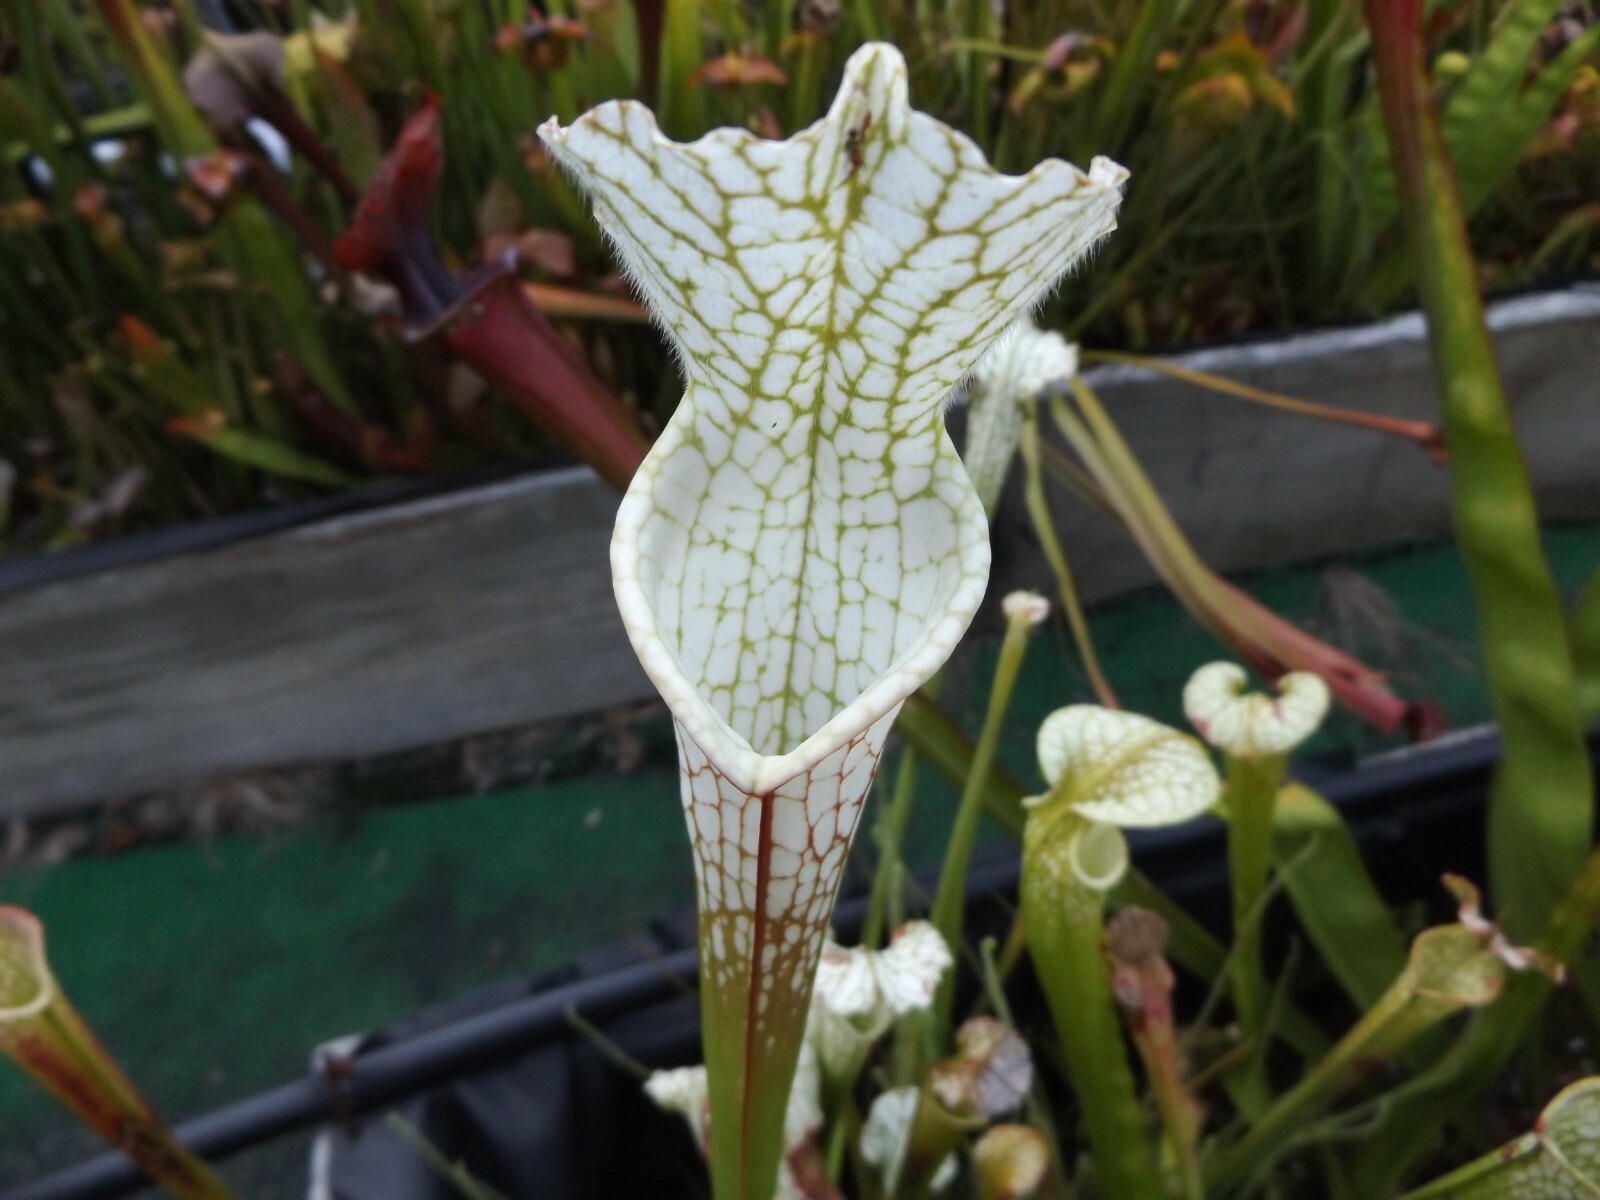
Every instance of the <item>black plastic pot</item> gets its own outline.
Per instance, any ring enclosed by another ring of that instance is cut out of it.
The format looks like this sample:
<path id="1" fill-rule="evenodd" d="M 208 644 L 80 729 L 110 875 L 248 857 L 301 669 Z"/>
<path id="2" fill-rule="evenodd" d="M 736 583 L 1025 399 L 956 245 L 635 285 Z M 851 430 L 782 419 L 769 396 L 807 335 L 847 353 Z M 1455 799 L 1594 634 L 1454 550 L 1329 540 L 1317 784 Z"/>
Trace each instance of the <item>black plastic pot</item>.
<path id="1" fill-rule="evenodd" d="M 457 1195 L 378 1114 L 396 1109 L 446 1156 L 466 1162 L 476 1177 L 515 1199 L 585 1200 L 626 1196 L 703 1196 L 694 1149 L 679 1122 L 655 1110 L 634 1079 L 578 1029 L 568 1014 L 576 1012 L 618 1050 L 653 1069 L 699 1061 L 692 917 L 655 925 L 645 943 L 599 952 L 565 969 L 478 993 L 373 1035 L 328 1069 L 181 1125 L 178 1136 L 202 1155 L 217 1160 L 298 1130 L 326 1124 L 324 1175 L 330 1200 L 442 1200 Z M 1302 771 L 1345 815 L 1378 884 L 1393 902 L 1425 900 L 1443 912 L 1449 907 L 1436 881 L 1445 870 L 1484 877 L 1483 808 L 1489 775 L 1499 754 L 1492 732 L 1468 733 L 1347 771 Z M 1226 928 L 1228 905 L 1222 828 L 1213 821 L 1132 836 L 1136 861 L 1172 898 L 1209 926 Z M 0 1200 L 104 1200 L 138 1191 L 142 1177 L 118 1155 L 109 1154 L 0 1194 Z M 1014 847 L 994 846 L 978 852 L 970 875 L 968 929 L 977 934 L 1004 932 L 1019 871 Z M 847 938 L 865 913 L 857 896 L 840 902 L 835 924 Z M 1600 729 L 1589 742 L 1600 759 Z"/>

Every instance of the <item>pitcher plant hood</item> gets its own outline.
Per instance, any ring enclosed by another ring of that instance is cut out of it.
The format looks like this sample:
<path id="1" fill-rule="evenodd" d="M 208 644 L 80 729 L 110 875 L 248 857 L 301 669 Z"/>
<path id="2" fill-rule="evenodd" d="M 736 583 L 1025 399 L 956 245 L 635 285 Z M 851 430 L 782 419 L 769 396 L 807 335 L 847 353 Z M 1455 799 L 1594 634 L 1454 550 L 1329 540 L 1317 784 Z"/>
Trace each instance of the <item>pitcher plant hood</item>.
<path id="1" fill-rule="evenodd" d="M 986 516 L 943 426 L 942 404 L 998 336 L 1021 318 L 1093 243 L 1113 228 L 1123 170 L 1102 159 L 1086 173 L 1052 160 L 1017 178 L 996 174 L 970 140 L 908 107 L 905 61 L 891 46 L 866 45 L 849 59 L 838 97 L 823 120 L 781 143 L 727 128 L 685 145 L 666 140 L 648 109 L 627 101 L 604 103 L 565 128 L 551 120 L 539 130 L 553 156 L 591 197 L 596 219 L 677 352 L 687 383 L 684 398 L 622 500 L 611 549 L 616 596 L 632 646 L 675 716 L 684 773 L 683 797 L 697 859 L 713 1124 L 720 1122 L 719 1075 L 752 1073 L 747 1088 L 784 1095 L 839 874 L 885 738 L 902 701 L 944 664 L 984 596 L 989 560 Z M 782 1119 L 776 1100 L 757 1119 L 746 1091 L 741 1140 Z"/>

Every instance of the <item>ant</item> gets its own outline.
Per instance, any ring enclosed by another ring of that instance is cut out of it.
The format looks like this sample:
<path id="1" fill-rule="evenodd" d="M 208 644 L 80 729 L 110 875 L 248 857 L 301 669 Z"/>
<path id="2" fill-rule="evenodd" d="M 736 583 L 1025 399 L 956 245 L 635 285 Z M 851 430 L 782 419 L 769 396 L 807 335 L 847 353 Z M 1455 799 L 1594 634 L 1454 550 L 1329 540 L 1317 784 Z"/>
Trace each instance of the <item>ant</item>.
<path id="1" fill-rule="evenodd" d="M 847 132 L 845 143 L 845 152 L 850 165 L 850 170 L 846 178 L 851 177 L 863 163 L 863 143 L 872 122 L 872 115 L 869 110 L 864 116 L 860 124 Z"/>

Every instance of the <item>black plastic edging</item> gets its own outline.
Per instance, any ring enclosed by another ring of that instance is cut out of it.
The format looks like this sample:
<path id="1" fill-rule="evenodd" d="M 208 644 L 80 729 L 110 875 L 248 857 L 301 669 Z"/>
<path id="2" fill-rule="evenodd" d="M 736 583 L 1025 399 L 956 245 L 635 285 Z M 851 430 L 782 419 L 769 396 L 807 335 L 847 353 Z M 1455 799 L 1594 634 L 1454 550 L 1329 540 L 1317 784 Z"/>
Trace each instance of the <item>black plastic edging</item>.
<path id="1" fill-rule="evenodd" d="M 351 1072 L 335 1086 L 316 1073 L 175 1126 L 176 1138 L 203 1159 L 218 1161 L 273 1139 L 336 1120 L 357 1117 L 414 1096 L 442 1081 L 533 1049 L 570 1032 L 566 1014 L 575 1010 L 596 1025 L 626 1012 L 680 995 L 685 982 L 697 978 L 697 954 L 692 948 L 513 1001 L 485 1012 L 354 1055 Z M 149 1185 L 147 1178 L 123 1156 L 112 1151 L 0 1194 L 0 1200 L 116 1200 Z M 975 861 L 969 875 L 969 894 L 979 897 L 1016 888 L 1018 867 L 1014 854 L 999 862 Z M 840 902 L 833 924 L 848 934 L 858 929 L 866 915 L 864 897 Z"/>
<path id="2" fill-rule="evenodd" d="M 695 978 L 696 952 L 688 950 L 529 997 L 356 1056 L 352 1072 L 335 1084 L 313 1074 L 180 1124 L 175 1130 L 178 1139 L 204 1159 L 221 1159 L 266 1141 L 346 1115 L 359 1115 L 420 1092 L 441 1080 L 530 1049 L 568 1030 L 566 1013 L 573 1008 L 600 1022 L 628 1009 L 679 994 L 684 980 Z M 109 1200 L 148 1186 L 148 1179 L 123 1156 L 112 1152 L 3 1193 L 4 1200 Z"/>

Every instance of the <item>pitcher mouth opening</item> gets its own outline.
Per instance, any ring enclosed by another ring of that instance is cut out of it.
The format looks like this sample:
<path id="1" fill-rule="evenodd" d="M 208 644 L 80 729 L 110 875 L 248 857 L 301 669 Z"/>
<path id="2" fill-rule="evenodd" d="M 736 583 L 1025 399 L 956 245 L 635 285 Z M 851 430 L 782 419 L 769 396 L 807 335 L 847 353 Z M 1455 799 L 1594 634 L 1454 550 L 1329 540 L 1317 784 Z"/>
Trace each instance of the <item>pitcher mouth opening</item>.
<path id="1" fill-rule="evenodd" d="M 987 520 L 975 498 L 950 514 L 960 565 L 952 586 L 933 598 L 911 642 L 850 700 L 804 736 L 777 753 L 764 753 L 753 744 L 748 731 L 734 726 L 685 667 L 677 644 L 660 628 L 657 585 L 642 574 L 637 542 L 654 511 L 648 485 L 630 490 L 619 511 L 612 547 L 614 586 L 627 631 L 646 674 L 657 687 L 679 726 L 736 786 L 749 795 L 765 795 L 813 767 L 892 711 L 941 667 L 965 633 L 985 595 L 990 557 Z M 653 452 L 670 452 L 665 436 Z"/>
<path id="2" fill-rule="evenodd" d="M 14 1023 L 37 1015 L 47 1007 L 55 994 L 55 985 L 46 963 L 42 926 L 32 914 L 7 906 L 0 906 L 0 940 L 5 943 L 0 958 L 0 1023 Z"/>

